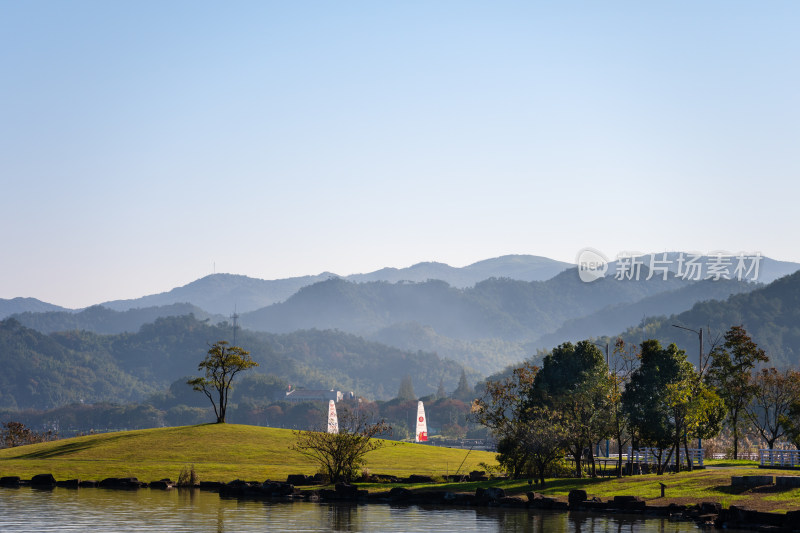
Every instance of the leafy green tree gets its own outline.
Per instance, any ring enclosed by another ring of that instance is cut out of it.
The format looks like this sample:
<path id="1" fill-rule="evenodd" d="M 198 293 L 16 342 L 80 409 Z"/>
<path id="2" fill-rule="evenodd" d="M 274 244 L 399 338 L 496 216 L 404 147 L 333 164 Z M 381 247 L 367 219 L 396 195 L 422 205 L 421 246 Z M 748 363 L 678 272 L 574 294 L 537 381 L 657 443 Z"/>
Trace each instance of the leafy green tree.
<path id="1" fill-rule="evenodd" d="M 698 374 L 692 370 L 679 381 L 667 384 L 666 391 L 666 399 L 672 413 L 672 422 L 675 428 L 673 453 L 678 457 L 681 444 L 683 444 L 688 471 L 694 467 L 688 450 L 688 438 L 710 438 L 719 433 L 725 414 L 724 403 L 714 390 L 703 383 Z M 680 463 L 676 460 L 676 470 L 680 471 Z"/>
<path id="2" fill-rule="evenodd" d="M 569 342 L 560 345 L 544 358 L 542 369 L 537 373 L 529 396 L 525 404 L 525 408 L 546 408 L 560 413 L 562 423 L 568 436 L 567 447 L 570 455 L 574 458 L 577 476 L 582 477 L 582 459 L 585 449 L 589 449 L 589 460 L 592 467 L 591 476 L 596 475 L 593 451 L 593 445 L 608 434 L 610 430 L 608 417 L 610 392 L 612 384 L 603 353 L 591 341 L 583 340 L 574 345 Z"/>
<path id="3" fill-rule="evenodd" d="M 205 376 L 191 379 L 186 382 L 197 391 L 202 391 L 211 401 L 218 423 L 225 423 L 228 401 L 234 378 L 240 372 L 259 365 L 250 358 L 249 352 L 238 346 L 229 346 L 228 341 L 218 341 L 212 345 L 205 358 L 198 366 L 198 370 L 205 371 Z"/>
<path id="4" fill-rule="evenodd" d="M 561 412 L 551 410 L 545 407 L 536 407 L 528 409 L 523 418 L 524 422 L 520 425 L 521 429 L 520 436 L 520 445 L 529 459 L 536 479 L 540 481 L 542 487 L 545 487 L 545 475 L 547 468 L 563 456 L 565 447 L 569 442 L 569 430 L 563 422 L 563 416 Z"/>
<path id="5" fill-rule="evenodd" d="M 622 400 L 622 395 L 639 360 L 639 354 L 632 349 L 629 351 L 624 339 L 618 338 L 615 343 L 613 362 L 611 373 L 612 384 L 609 393 L 611 435 L 616 439 L 618 446 L 617 477 L 622 477 L 623 447 L 631 439 L 630 422 L 627 412 L 623 409 Z"/>
<path id="6" fill-rule="evenodd" d="M 447 395 L 444 386 L 443 381 L 444 380 L 440 379 L 437 389 L 436 396 L 437 399 L 441 399 L 446 398 Z"/>
<path id="7" fill-rule="evenodd" d="M 398 391 L 397 398 L 403 401 L 412 401 L 417 399 L 416 393 L 415 393 L 411 376 L 405 375 L 401 381 Z"/>
<path id="8" fill-rule="evenodd" d="M 466 401 L 471 401 L 474 397 L 474 390 L 469 384 L 466 376 L 466 372 L 462 369 L 458 384 L 451 397 L 458 399 Z"/>
<path id="9" fill-rule="evenodd" d="M 525 473 L 531 459 L 530 451 L 521 445 L 526 434 L 524 404 L 528 397 L 538 369 L 527 362 L 520 367 L 514 369 L 510 376 L 495 381 L 491 380 L 485 383 L 483 395 L 473 401 L 469 418 L 486 427 L 497 441 L 498 461 L 514 479 Z"/>
<path id="10" fill-rule="evenodd" d="M 630 381 L 622 395 L 622 405 L 630 420 L 632 430 L 639 440 L 656 448 L 658 461 L 658 474 L 663 473 L 665 464 L 670 460 L 662 461 L 664 451 L 671 448 L 677 453 L 682 430 L 685 426 L 685 418 L 691 392 L 690 385 L 694 371 L 692 365 L 687 361 L 685 352 L 678 349 L 674 343 L 663 349 L 657 340 L 646 340 L 641 345 L 640 365 L 631 375 Z"/>
<path id="11" fill-rule="evenodd" d="M 786 414 L 780 417 L 781 426 L 785 428 L 786 435 L 791 441 L 797 449 L 800 449 L 800 397 L 795 397 L 791 403 Z"/>
<path id="12" fill-rule="evenodd" d="M 727 423 L 732 431 L 734 448 L 733 453 L 733 458 L 738 459 L 739 433 L 741 418 L 757 390 L 756 386 L 753 380 L 752 372 L 758 362 L 767 362 L 768 358 L 764 351 L 757 346 L 742 326 L 733 326 L 724 335 L 724 344 L 716 346 L 710 351 L 711 364 L 707 377 L 708 383 L 715 388 L 717 392 L 724 402 L 727 410 Z"/>

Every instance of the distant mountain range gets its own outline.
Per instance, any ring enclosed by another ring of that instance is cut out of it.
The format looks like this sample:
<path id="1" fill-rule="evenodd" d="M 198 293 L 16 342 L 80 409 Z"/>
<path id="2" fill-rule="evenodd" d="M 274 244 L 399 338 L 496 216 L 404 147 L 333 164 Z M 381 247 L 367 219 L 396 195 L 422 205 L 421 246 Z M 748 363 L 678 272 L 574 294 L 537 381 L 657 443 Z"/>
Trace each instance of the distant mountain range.
<path id="1" fill-rule="evenodd" d="M 70 312 L 72 310 L 38 300 L 34 298 L 28 298 L 19 297 L 10 299 L 0 299 L 0 319 L 18 313 L 23 313 L 28 312 L 37 313 L 53 311 L 59 311 Z"/>
<path id="2" fill-rule="evenodd" d="M 456 288 L 468 287 L 486 279 L 504 277 L 526 281 L 546 280 L 575 265 L 542 257 L 527 255 L 509 255 L 482 261 L 460 268 L 452 267 L 442 263 L 424 262 L 405 268 L 384 268 L 371 273 L 342 276 L 328 272 L 315 275 L 273 280 L 265 280 L 230 274 L 213 274 L 163 293 L 145 296 L 136 299 L 108 301 L 98 304 L 115 311 L 189 303 L 195 305 L 208 313 L 229 316 L 235 311 L 241 313 L 252 311 L 287 299 L 303 287 L 334 278 L 340 278 L 356 282 L 423 282 L 429 280 L 441 280 Z M 17 313 L 71 310 L 29 298 L 16 298 L 9 300 L 0 299 L 0 319 Z"/>
<path id="3" fill-rule="evenodd" d="M 486 375 L 543 349 L 548 349 L 565 341 L 616 334 L 658 317 L 681 313 L 706 300 L 726 301 L 729 296 L 762 289 L 762 284 L 731 280 L 709 280 L 693 281 L 677 277 L 678 254 L 666 255 L 670 268 L 665 280 L 659 272 L 648 281 L 648 258 L 644 256 L 640 279 L 617 279 L 614 275 L 620 263 L 612 262 L 606 277 L 590 283 L 581 282 L 575 266 L 537 256 L 503 256 L 457 269 L 440 263 L 420 263 L 404 269 L 387 269 L 342 278 L 330 273 L 269 281 L 228 274 L 211 275 L 164 293 L 131 300 L 108 302 L 76 312 L 32 299 L 0 300 L 0 317 L 11 315 L 23 325 L 45 333 L 84 330 L 103 334 L 136 333 L 143 326 L 160 318 L 190 314 L 213 325 L 229 320 L 235 309 L 240 315 L 240 326 L 256 331 L 287 334 L 299 330 L 339 330 L 406 351 L 434 352 Z M 799 269 L 800 264 L 760 258 L 757 281 L 768 282 Z M 698 262 L 706 269 L 713 258 L 700 258 Z"/>

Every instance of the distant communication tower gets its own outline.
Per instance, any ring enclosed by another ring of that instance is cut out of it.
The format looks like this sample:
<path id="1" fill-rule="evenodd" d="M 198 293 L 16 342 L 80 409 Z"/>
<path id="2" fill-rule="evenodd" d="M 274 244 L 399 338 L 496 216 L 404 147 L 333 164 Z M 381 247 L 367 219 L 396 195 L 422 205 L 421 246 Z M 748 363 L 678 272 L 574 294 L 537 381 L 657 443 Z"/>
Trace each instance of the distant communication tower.
<path id="1" fill-rule="evenodd" d="M 235 310 L 231 317 L 233 324 L 233 346 L 236 346 L 236 335 L 238 327 L 238 322 L 239 316 L 236 311 L 236 307 Z"/>

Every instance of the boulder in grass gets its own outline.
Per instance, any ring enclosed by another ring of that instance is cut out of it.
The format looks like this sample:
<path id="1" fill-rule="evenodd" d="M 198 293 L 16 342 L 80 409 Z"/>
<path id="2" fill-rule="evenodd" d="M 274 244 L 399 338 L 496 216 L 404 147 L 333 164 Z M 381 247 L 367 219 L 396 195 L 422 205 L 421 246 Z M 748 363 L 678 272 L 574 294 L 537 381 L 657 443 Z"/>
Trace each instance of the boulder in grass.
<path id="1" fill-rule="evenodd" d="M 147 485 L 141 482 L 135 477 L 131 477 L 127 478 L 107 478 L 99 482 L 98 486 L 102 488 L 133 490 L 146 486 Z"/>
<path id="2" fill-rule="evenodd" d="M 21 483 L 21 480 L 19 476 L 5 476 L 0 478 L 0 486 L 5 487 L 19 487 Z"/>
<path id="3" fill-rule="evenodd" d="M 499 500 L 505 497 L 505 493 L 504 489 L 497 487 L 490 487 L 485 489 L 485 494 L 484 492 L 485 497 L 491 500 Z"/>
<path id="4" fill-rule="evenodd" d="M 303 474 L 292 474 L 288 475 L 286 483 L 297 486 L 306 485 L 310 485 L 315 483 L 313 476 L 307 476 Z"/>
<path id="5" fill-rule="evenodd" d="M 54 488 L 56 485 L 56 481 L 53 475 L 48 473 L 49 474 L 40 474 L 36 475 L 31 478 L 30 483 L 31 487 L 38 488 Z"/>
<path id="6" fill-rule="evenodd" d="M 576 505 L 580 505 L 588 499 L 588 496 L 585 490 L 579 489 L 574 489 L 569 492 L 568 497 L 568 502 L 570 506 Z"/>

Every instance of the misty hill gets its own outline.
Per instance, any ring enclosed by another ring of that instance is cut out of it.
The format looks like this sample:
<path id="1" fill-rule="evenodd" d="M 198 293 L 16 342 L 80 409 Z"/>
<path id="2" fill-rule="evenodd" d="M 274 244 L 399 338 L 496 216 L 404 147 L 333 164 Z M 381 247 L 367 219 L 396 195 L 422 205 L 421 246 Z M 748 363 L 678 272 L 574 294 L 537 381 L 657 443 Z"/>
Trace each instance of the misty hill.
<path id="1" fill-rule="evenodd" d="M 511 362 L 523 360 L 530 355 L 528 348 L 523 342 L 508 341 L 501 339 L 486 339 L 467 341 L 452 338 L 438 334 L 431 326 L 423 326 L 414 322 L 396 324 L 380 330 L 368 336 L 367 338 L 387 345 L 410 351 L 419 350 L 436 353 L 441 357 L 452 359 L 478 371 L 484 376 Z"/>
<path id="2" fill-rule="evenodd" d="M 563 342 L 562 336 L 585 338 L 639 324 L 643 316 L 654 316 L 688 309 L 697 302 L 711 298 L 723 299 L 734 293 L 752 290 L 756 284 L 734 281 L 717 281 L 691 282 L 669 276 L 666 281 L 657 276 L 646 282 L 646 268 L 639 282 L 608 277 L 589 283 L 581 282 L 575 270 L 571 269 L 543 282 L 528 282 L 506 279 L 489 279 L 465 289 L 454 288 L 441 281 L 429 281 L 422 283 L 354 283 L 340 279 L 331 279 L 302 289 L 288 300 L 242 316 L 242 324 L 249 329 L 280 332 L 311 328 L 340 329 L 404 349 L 434 351 L 440 355 L 451 358 L 487 374 L 519 360 L 540 348 L 550 348 Z"/>
<path id="3" fill-rule="evenodd" d="M 702 327 L 709 327 L 711 334 L 704 339 L 704 353 L 708 354 L 714 340 L 724 334 L 731 326 L 743 325 L 759 346 L 765 350 L 770 358 L 770 365 L 783 367 L 800 365 L 800 271 L 745 294 L 737 294 L 723 301 L 715 300 L 698 303 L 689 310 L 666 317 L 662 316 L 647 320 L 643 325 L 628 330 L 621 335 L 627 342 L 640 343 L 645 339 L 656 338 L 664 344 L 674 342 L 687 351 L 693 363 L 697 359 L 699 340 L 693 333 L 675 328 L 674 324 L 698 330 Z"/>
<path id="4" fill-rule="evenodd" d="M 668 252 L 665 257 L 664 253 L 646 254 L 636 257 L 647 266 L 652 261 L 659 262 L 675 275 L 681 269 L 683 275 L 691 276 L 694 271 L 689 265 L 690 261 L 697 264 L 701 276 L 692 278 L 697 281 L 704 280 L 709 273 L 709 266 L 715 263 L 719 264 L 726 273 L 727 277 L 723 276 L 724 279 L 739 279 L 736 271 L 737 267 L 742 267 L 741 280 L 764 284 L 768 284 L 780 278 L 800 270 L 800 263 L 775 260 L 764 256 L 759 256 L 757 260 L 753 255 L 742 254 L 741 259 L 735 255 L 718 257 L 713 255 L 709 256 L 694 255 L 686 252 Z M 607 276 L 613 276 L 618 266 L 618 261 L 610 261 Z"/>
<path id="5" fill-rule="evenodd" d="M 70 310 L 62 307 L 44 302 L 34 298 L 26 298 L 18 297 L 11 299 L 0 299 L 0 319 L 3 319 L 14 314 L 28 312 L 37 313 L 53 311 L 60 311 L 69 312 Z"/>
<path id="6" fill-rule="evenodd" d="M 454 288 L 442 281 L 429 281 L 421 283 L 390 283 L 384 282 L 354 283 L 340 279 L 332 279 L 306 287 L 284 302 L 242 315 L 242 324 L 252 329 L 279 332 L 311 328 L 338 329 L 362 335 L 370 335 L 393 325 L 411 322 L 430 327 L 438 334 L 451 338 L 471 341 L 496 337 L 508 341 L 531 340 L 556 329 L 566 320 L 586 315 L 610 305 L 637 301 L 645 297 L 681 287 L 689 283 L 675 278 L 634 281 L 606 278 L 590 283 L 582 283 L 573 269 L 544 282 L 529 282 L 507 279 L 489 279 L 465 289 Z"/>
<path id="7" fill-rule="evenodd" d="M 367 282 L 383 281 L 392 283 L 409 281 L 414 282 L 424 282 L 430 280 L 441 280 L 456 288 L 470 287 L 481 281 L 491 278 L 507 278 L 524 281 L 543 281 L 553 277 L 574 265 L 572 264 L 532 255 L 508 255 L 480 261 L 464 267 L 452 267 L 444 263 L 432 262 L 422 262 L 406 268 L 384 268 L 371 273 L 346 276 L 344 279 L 360 283 Z"/>
<path id="8" fill-rule="evenodd" d="M 73 331 L 46 335 L 26 327 L 12 318 L 0 322 L 0 362 L 5 370 L 0 376 L 0 408 L 50 408 L 74 402 L 123 401 L 138 401 L 156 390 L 164 390 L 172 383 L 189 375 L 197 375 L 197 365 L 203 359 L 210 344 L 218 340 L 232 338 L 229 324 L 213 325 L 190 316 L 161 318 L 143 326 L 139 332 L 110 335 Z M 404 376 L 409 374 L 419 395 L 434 393 L 441 378 L 448 389 L 455 389 L 463 366 L 429 353 L 404 351 L 341 332 L 329 331 L 299 331 L 281 335 L 244 331 L 238 331 L 236 342 L 246 348 L 260 365 L 254 372 L 276 376 L 297 387 L 351 390 L 370 398 L 387 399 L 395 395 Z M 470 370 L 466 370 L 472 382 L 480 376 Z"/>
<path id="9" fill-rule="evenodd" d="M 325 272 L 318 275 L 272 280 L 265 280 L 230 274 L 213 274 L 167 292 L 134 299 L 112 301 L 101 304 L 105 307 L 119 311 L 142 307 L 155 307 L 187 302 L 197 306 L 210 313 L 228 316 L 236 309 L 239 313 L 251 311 L 285 300 L 302 288 L 327 279 L 341 277 L 333 273 Z M 451 267 L 442 263 L 429 262 L 416 264 L 406 268 L 385 268 L 371 273 L 350 275 L 344 278 L 356 282 L 380 281 L 393 282 L 409 281 L 422 282 L 432 279 L 442 280 L 455 287 L 466 287 L 492 277 L 506 277 L 527 281 L 548 279 L 574 265 L 546 258 L 527 255 L 510 255 L 482 261 L 461 268 Z"/>
<path id="10" fill-rule="evenodd" d="M 153 322 L 159 318 L 173 316 L 180 316 L 192 314 L 200 320 L 210 319 L 214 322 L 221 322 L 225 318 L 219 315 L 213 316 L 196 306 L 184 303 L 156 307 L 138 308 L 125 311 L 115 311 L 102 306 L 93 306 L 80 311 L 27 312 L 11 316 L 25 326 L 44 333 L 50 333 L 62 331 L 84 330 L 100 334 L 113 334 L 127 332 L 135 333 L 145 324 Z"/>
<path id="11" fill-rule="evenodd" d="M 144 307 L 156 307 L 182 303 L 190 303 L 210 313 L 228 316 L 236 310 L 240 312 L 257 309 L 286 299 L 302 287 L 328 278 L 335 275 L 328 273 L 324 273 L 316 276 L 306 276 L 275 280 L 263 280 L 235 274 L 217 274 L 209 275 L 181 287 L 175 288 L 167 292 L 134 299 L 105 302 L 102 306 L 118 311 Z"/>
<path id="12" fill-rule="evenodd" d="M 744 283 L 727 280 L 705 280 L 673 290 L 656 294 L 632 303 L 624 303 L 606 307 L 587 316 L 569 320 L 555 331 L 538 339 L 534 344 L 537 348 L 550 349 L 566 341 L 575 342 L 579 340 L 609 335 L 640 323 L 649 317 L 678 313 L 689 309 L 698 302 L 710 300 L 726 300 L 730 295 L 752 291 L 762 286 L 758 284 Z"/>

